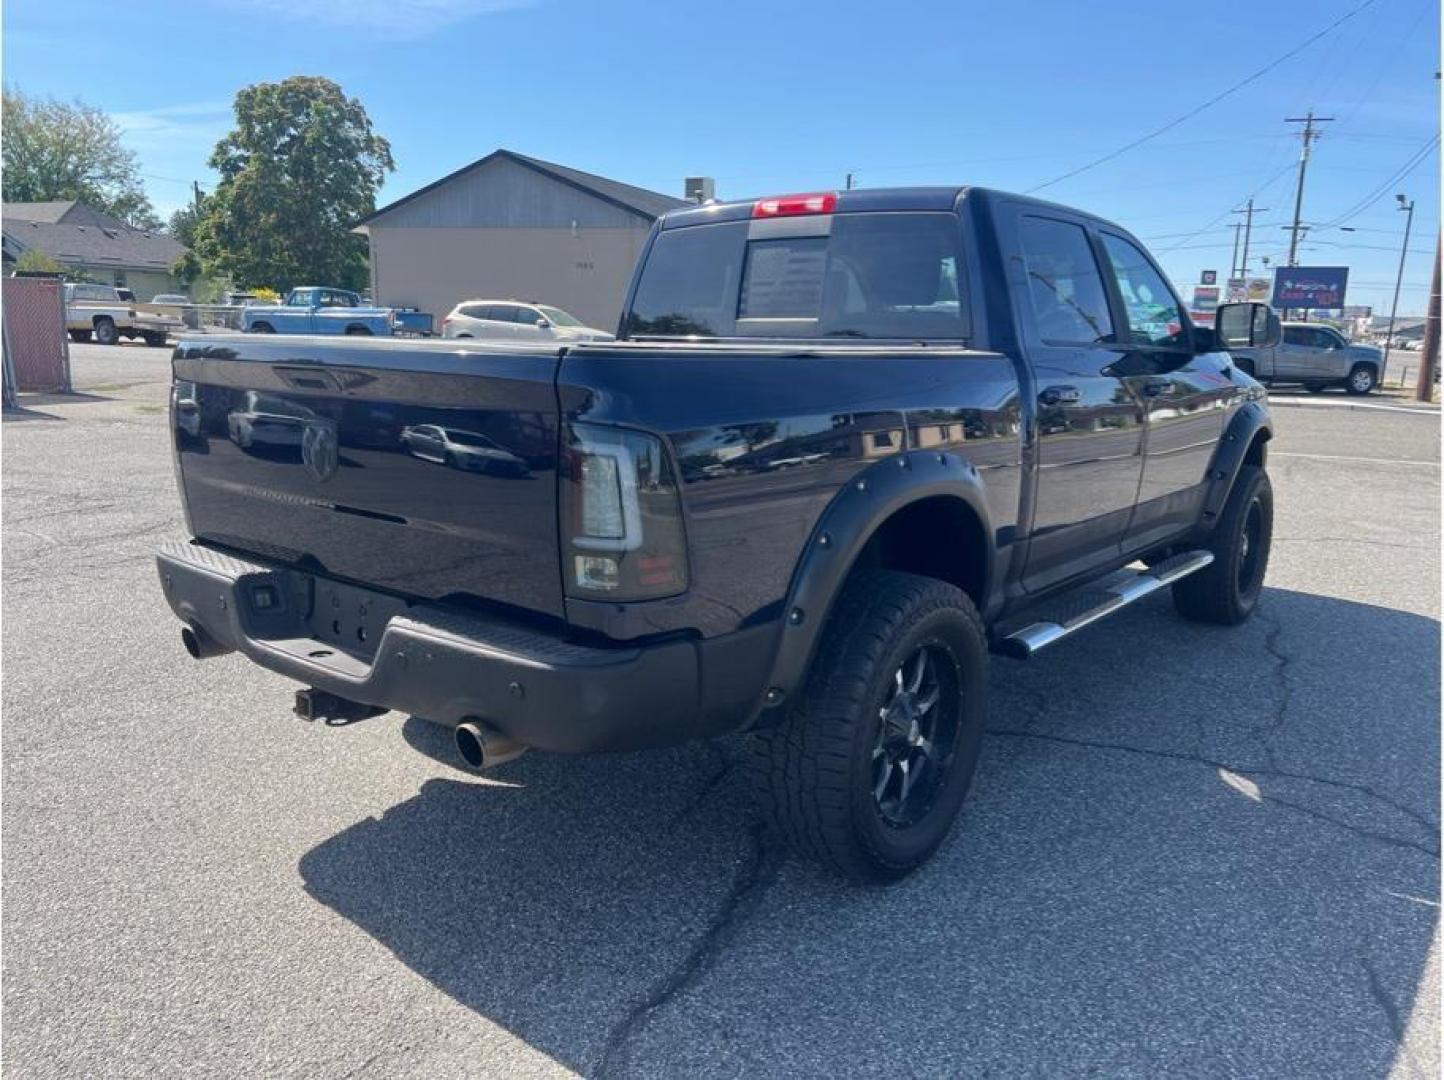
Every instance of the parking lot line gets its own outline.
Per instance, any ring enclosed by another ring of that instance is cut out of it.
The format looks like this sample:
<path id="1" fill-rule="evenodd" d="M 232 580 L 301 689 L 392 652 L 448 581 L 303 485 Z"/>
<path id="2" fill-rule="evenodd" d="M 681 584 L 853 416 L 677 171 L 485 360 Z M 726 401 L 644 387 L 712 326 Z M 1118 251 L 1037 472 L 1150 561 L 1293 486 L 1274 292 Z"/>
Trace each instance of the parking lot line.
<path id="1" fill-rule="evenodd" d="M 1417 466 L 1439 469 L 1441 463 L 1437 461 L 1406 459 L 1395 459 L 1342 455 L 1332 455 L 1297 452 L 1288 452 L 1274 451 L 1270 457 L 1295 458 L 1353 463 L 1361 463 L 1385 465 Z"/>

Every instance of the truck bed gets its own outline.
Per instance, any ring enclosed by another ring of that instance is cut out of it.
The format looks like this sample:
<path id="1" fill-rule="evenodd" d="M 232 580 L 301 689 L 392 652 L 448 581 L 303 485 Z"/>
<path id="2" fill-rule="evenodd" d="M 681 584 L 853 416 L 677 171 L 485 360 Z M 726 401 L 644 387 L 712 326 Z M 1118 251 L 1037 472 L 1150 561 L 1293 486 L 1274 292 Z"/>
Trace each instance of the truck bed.
<path id="1" fill-rule="evenodd" d="M 475 342 L 243 336 L 183 340 L 176 352 L 178 461 L 194 536 L 205 543 L 417 599 L 514 608 L 618 641 L 681 631 L 712 637 L 776 619 L 807 536 L 836 495 L 858 474 L 910 449 L 932 449 L 981 469 L 991 527 L 1009 536 L 1017 519 L 1022 469 L 1018 385 L 1011 361 L 996 353 L 901 344 L 602 343 L 564 348 Z M 680 483 L 690 566 L 686 593 L 648 605 L 563 597 L 557 475 L 562 428 L 577 421 L 650 431 L 665 440 Z M 779 365 L 788 371 L 786 394 L 758 392 L 776 385 Z M 437 428 L 447 431 L 448 450 L 424 439 Z M 959 399 L 983 403 L 957 410 Z"/>

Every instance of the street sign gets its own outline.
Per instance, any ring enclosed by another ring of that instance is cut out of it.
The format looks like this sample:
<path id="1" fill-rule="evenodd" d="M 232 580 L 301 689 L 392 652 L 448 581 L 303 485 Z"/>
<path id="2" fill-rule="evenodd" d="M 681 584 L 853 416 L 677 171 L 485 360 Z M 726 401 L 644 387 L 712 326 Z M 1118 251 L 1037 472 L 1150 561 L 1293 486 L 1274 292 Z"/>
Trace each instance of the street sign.
<path id="1" fill-rule="evenodd" d="M 1201 274 L 1201 284 L 1205 286 L 1214 286 L 1217 282 L 1217 270 L 1203 270 Z"/>
<path id="2" fill-rule="evenodd" d="M 1347 285 L 1348 267 L 1294 267 L 1276 267 L 1272 301 L 1273 307 L 1287 309 L 1330 309 L 1342 307 Z"/>
<path id="3" fill-rule="evenodd" d="M 1248 299 L 1247 279 L 1241 278 L 1229 278 L 1227 284 L 1227 301 L 1232 302 L 1242 302 Z"/>
<path id="4" fill-rule="evenodd" d="M 1205 286 L 1201 285 L 1195 287 L 1193 294 L 1193 302 L 1190 310 L 1197 312 L 1212 312 L 1218 307 L 1220 289 L 1215 286 Z"/>

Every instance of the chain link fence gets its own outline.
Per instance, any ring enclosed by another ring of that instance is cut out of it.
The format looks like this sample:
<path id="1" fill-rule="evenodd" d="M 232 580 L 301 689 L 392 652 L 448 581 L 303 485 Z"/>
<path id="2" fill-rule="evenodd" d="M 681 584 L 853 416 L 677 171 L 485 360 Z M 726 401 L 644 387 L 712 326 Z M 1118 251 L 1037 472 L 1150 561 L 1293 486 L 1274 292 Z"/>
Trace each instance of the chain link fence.
<path id="1" fill-rule="evenodd" d="M 211 332 L 238 332 L 242 330 L 241 315 L 243 308 L 239 305 L 219 305 L 187 304 L 185 305 L 164 305 L 163 310 L 177 314 L 181 319 L 188 331 Z"/>
<path id="2" fill-rule="evenodd" d="M 3 279 L 3 332 L 8 377 L 13 373 L 13 384 L 9 389 L 25 392 L 71 392 L 70 360 L 66 330 L 63 288 L 59 278 L 37 277 L 11 277 Z"/>

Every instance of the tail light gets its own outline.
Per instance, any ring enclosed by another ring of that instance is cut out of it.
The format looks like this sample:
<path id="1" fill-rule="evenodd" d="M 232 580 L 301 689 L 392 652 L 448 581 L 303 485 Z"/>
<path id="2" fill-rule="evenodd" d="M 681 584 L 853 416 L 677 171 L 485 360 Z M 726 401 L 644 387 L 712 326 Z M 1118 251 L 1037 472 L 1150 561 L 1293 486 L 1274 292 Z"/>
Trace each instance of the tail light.
<path id="1" fill-rule="evenodd" d="M 567 429 L 561 487 L 564 575 L 568 595 L 590 599 L 637 600 L 674 595 L 687 587 L 686 547 L 678 486 L 663 444 L 653 436 L 623 428 L 577 423 Z"/>
<path id="2" fill-rule="evenodd" d="M 756 201 L 753 206 L 752 217 L 757 218 L 821 214 L 830 214 L 835 210 L 837 202 L 837 194 L 833 192 L 790 195 L 763 199 Z"/>

